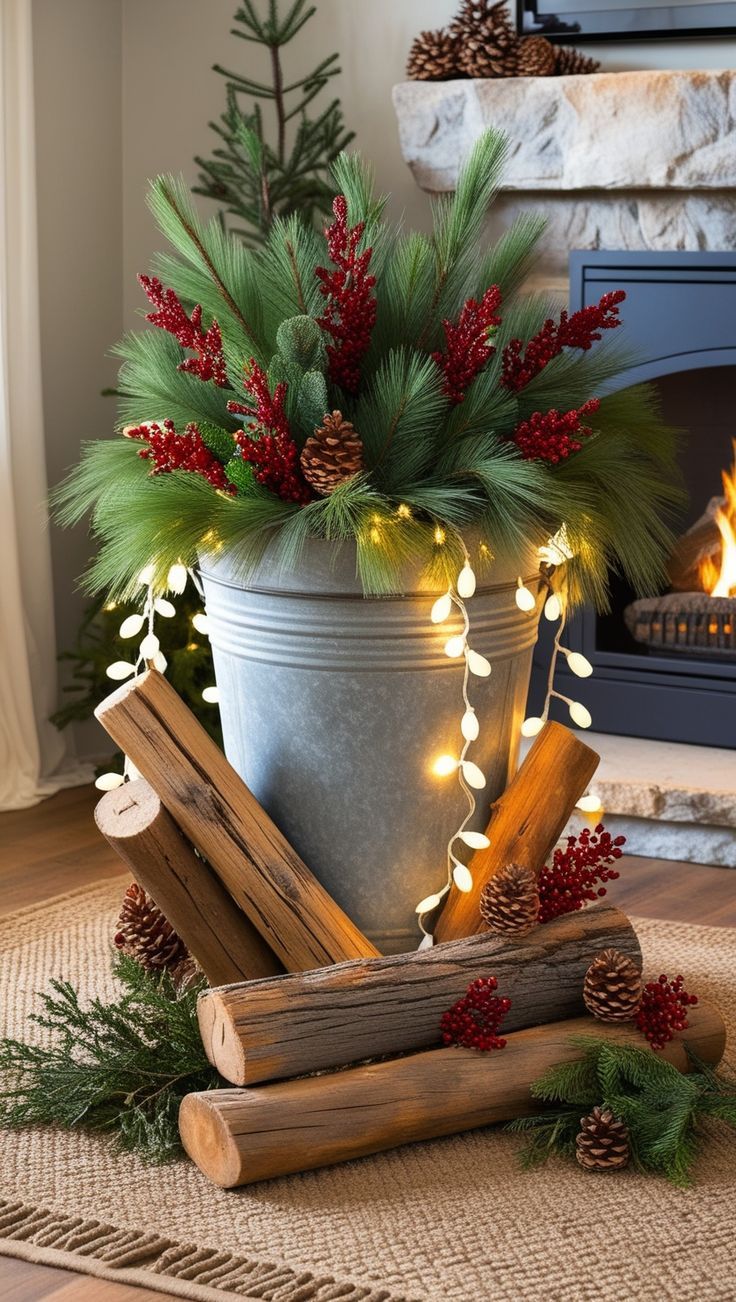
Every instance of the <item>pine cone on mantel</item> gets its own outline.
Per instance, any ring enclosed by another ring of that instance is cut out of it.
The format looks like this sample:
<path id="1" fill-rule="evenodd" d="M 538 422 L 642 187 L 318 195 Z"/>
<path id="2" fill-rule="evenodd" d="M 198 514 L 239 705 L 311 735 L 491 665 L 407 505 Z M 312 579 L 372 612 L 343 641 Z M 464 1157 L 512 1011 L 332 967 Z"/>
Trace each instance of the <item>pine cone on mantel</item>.
<path id="1" fill-rule="evenodd" d="M 552 43 L 542 36 L 531 36 L 522 40 L 519 45 L 516 63 L 516 76 L 540 76 L 547 77 L 555 74 L 557 63 L 557 53 Z"/>
<path id="2" fill-rule="evenodd" d="M 435 81 L 448 80 L 462 75 L 459 66 L 459 54 L 457 41 L 445 28 L 434 31 L 424 31 L 414 40 L 408 57 L 406 74 L 409 79 Z"/>
<path id="3" fill-rule="evenodd" d="M 458 41 L 458 62 L 463 72 L 470 78 L 491 78 L 512 76 L 516 74 L 517 58 L 520 41 L 505 1 L 501 0 L 491 3 L 487 0 L 464 0 L 460 10 L 450 27 L 450 34 Z"/>

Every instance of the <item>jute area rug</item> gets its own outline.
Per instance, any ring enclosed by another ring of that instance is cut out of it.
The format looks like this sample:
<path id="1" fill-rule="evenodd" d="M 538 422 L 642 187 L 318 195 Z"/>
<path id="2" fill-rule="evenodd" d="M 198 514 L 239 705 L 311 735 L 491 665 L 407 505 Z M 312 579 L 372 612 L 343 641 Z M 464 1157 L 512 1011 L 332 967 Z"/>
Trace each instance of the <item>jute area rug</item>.
<path id="1" fill-rule="evenodd" d="M 277 1302 L 474 1302 L 478 1299 L 626 1302 L 630 1299 L 725 1300 L 736 1298 L 734 1166 L 736 1143 L 722 1132 L 709 1137 L 698 1164 L 696 1188 L 683 1192 L 628 1171 L 616 1176 L 592 1176 L 558 1163 L 532 1174 L 519 1171 L 516 1138 L 490 1129 L 414 1146 L 344 1165 L 230 1192 L 216 1190 L 185 1160 L 160 1168 L 147 1167 L 131 1155 L 119 1155 L 101 1138 L 43 1130 L 0 1134 L 0 1253 L 212 1302 L 235 1297 Z M 6 1034 L 28 1037 L 32 995 L 55 975 L 72 980 L 87 994 L 113 995 L 108 949 L 120 896 L 120 884 L 103 883 L 21 912 L 0 923 L 0 986 Z M 684 972 L 690 988 L 717 1001 L 736 1026 L 736 931 L 648 921 L 637 923 L 649 971 Z"/>

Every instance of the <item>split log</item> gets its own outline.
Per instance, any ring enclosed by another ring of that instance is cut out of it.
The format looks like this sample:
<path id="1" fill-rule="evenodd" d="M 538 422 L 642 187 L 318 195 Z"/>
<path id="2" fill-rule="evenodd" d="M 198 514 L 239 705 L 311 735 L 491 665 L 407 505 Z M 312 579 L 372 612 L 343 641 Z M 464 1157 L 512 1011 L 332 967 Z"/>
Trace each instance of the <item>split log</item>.
<path id="1" fill-rule="evenodd" d="M 488 1054 L 455 1047 L 433 1050 L 335 1073 L 251 1089 L 212 1091 L 187 1095 L 180 1108 L 179 1127 L 184 1148 L 202 1172 L 215 1184 L 227 1188 L 346 1161 L 397 1146 L 510 1120 L 533 1109 L 529 1086 L 548 1068 L 577 1059 L 583 1051 L 570 1043 L 571 1037 L 589 1033 L 620 1043 L 642 1046 L 645 1042 L 632 1024 L 604 1024 L 587 1017 L 514 1032 L 508 1038 L 506 1049 Z M 689 1012 L 690 1027 L 664 1048 L 661 1055 L 684 1072 L 689 1067 L 684 1042 L 706 1063 L 717 1064 L 725 1048 L 725 1029 L 719 1013 L 710 1005 L 700 1004 Z"/>
<path id="2" fill-rule="evenodd" d="M 185 943 L 212 986 L 272 975 L 282 971 L 282 965 L 206 863 L 198 857 L 148 783 L 141 778 L 105 794 L 96 807 L 95 818 L 99 830 L 152 898 Z"/>
<path id="3" fill-rule="evenodd" d="M 704 513 L 677 541 L 669 559 L 667 568 L 671 586 L 676 592 L 702 592 L 700 573 L 703 563 L 720 558 L 723 545 L 723 539 L 716 520 L 717 513 L 725 507 L 726 497 L 715 497 L 710 500 Z"/>
<path id="4" fill-rule="evenodd" d="M 478 976 L 494 975 L 498 980 L 500 993 L 512 1000 L 503 1028 L 510 1031 L 583 1013 L 582 985 L 589 964 L 599 951 L 613 946 L 641 965 L 641 953 L 636 934 L 627 917 L 612 905 L 598 904 L 542 925 L 524 938 L 505 938 L 489 932 L 420 951 L 371 960 L 360 960 L 308 973 L 235 985 L 201 994 L 198 1011 L 202 1038 L 208 1057 L 226 1080 L 241 1086 L 350 1064 L 362 1059 L 407 1052 L 439 1044 L 440 1018 Z"/>
<path id="5" fill-rule="evenodd" d="M 288 970 L 299 971 L 361 957 L 377 957 L 378 951 L 324 890 L 253 796 L 217 746 L 164 677 L 151 669 L 114 692 L 94 711 L 101 724 L 153 788 L 184 833 L 205 858 L 234 899 Z"/>
<path id="6" fill-rule="evenodd" d="M 487 833 L 491 847 L 475 852 L 469 866 L 474 882 L 470 892 L 461 892 L 453 885 L 435 927 L 434 941 L 443 942 L 474 934 L 485 929 L 479 910 L 480 893 L 488 880 L 513 861 L 538 873 L 555 845 L 577 801 L 585 791 L 598 765 L 600 757 L 565 726 L 551 721 L 546 723 L 506 791 L 493 805 Z"/>

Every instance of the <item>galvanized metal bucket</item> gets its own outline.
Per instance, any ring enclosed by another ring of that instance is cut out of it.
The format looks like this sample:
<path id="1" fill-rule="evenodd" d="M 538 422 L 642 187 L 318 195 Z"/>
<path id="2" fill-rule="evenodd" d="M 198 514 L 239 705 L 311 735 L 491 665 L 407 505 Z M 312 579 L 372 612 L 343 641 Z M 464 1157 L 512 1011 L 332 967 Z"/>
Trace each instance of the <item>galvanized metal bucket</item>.
<path id="1" fill-rule="evenodd" d="M 201 565 L 227 758 L 320 881 L 383 953 L 412 949 L 419 941 L 415 904 L 445 882 L 446 844 L 468 809 L 456 779 L 434 777 L 431 764 L 441 753 L 459 754 L 463 661 L 449 660 L 442 649 L 450 633 L 462 631 L 458 620 L 437 627 L 429 621 L 433 595 L 407 573 L 405 596 L 366 600 L 356 577 L 354 548 L 313 540 L 295 571 L 283 574 L 265 559 L 247 587 L 236 580 L 228 556 L 202 558 Z M 493 663 L 492 677 L 471 679 L 471 693 L 480 724 L 480 736 L 468 753 L 488 777 L 486 789 L 479 794 L 476 830 L 486 827 L 491 802 L 501 793 L 515 767 L 538 618 L 519 611 L 513 597 L 519 574 L 535 591 L 538 569 L 531 547 L 526 555 L 496 562 L 468 605 L 471 621 L 470 645 Z"/>

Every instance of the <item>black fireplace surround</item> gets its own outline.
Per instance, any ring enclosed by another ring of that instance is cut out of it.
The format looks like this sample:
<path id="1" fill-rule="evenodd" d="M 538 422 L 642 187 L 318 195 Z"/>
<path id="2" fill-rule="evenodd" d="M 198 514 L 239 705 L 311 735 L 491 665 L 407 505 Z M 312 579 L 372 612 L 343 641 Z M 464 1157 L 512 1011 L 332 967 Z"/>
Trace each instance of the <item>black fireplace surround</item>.
<path id="1" fill-rule="evenodd" d="M 573 252 L 570 257 L 570 310 L 596 302 L 608 289 L 625 288 L 628 297 L 622 311 L 627 344 L 639 361 L 609 387 L 620 389 L 644 381 L 658 381 L 664 396 L 668 384 L 677 386 L 664 409 L 675 424 L 688 425 L 683 385 L 694 395 L 699 416 L 683 447 L 683 465 L 693 501 L 683 525 L 691 524 L 720 491 L 720 469 L 727 469 L 730 438 L 736 435 L 736 371 L 719 368 L 736 368 L 736 253 L 643 253 Z M 681 651 L 669 655 L 650 652 L 634 642 L 624 627 L 623 610 L 633 595 L 619 579 L 612 578 L 612 614 L 601 617 L 587 608 L 572 621 L 565 640 L 570 648 L 581 652 L 593 663 L 594 676 L 583 681 L 571 675 L 562 656 L 556 684 L 562 693 L 584 701 L 593 715 L 593 729 L 608 733 L 736 748 L 736 662 L 704 658 Z M 547 630 L 536 654 L 529 712 L 538 713 L 543 697 L 544 664 L 550 650 Z M 565 708 L 554 702 L 555 716 L 565 718 Z"/>

